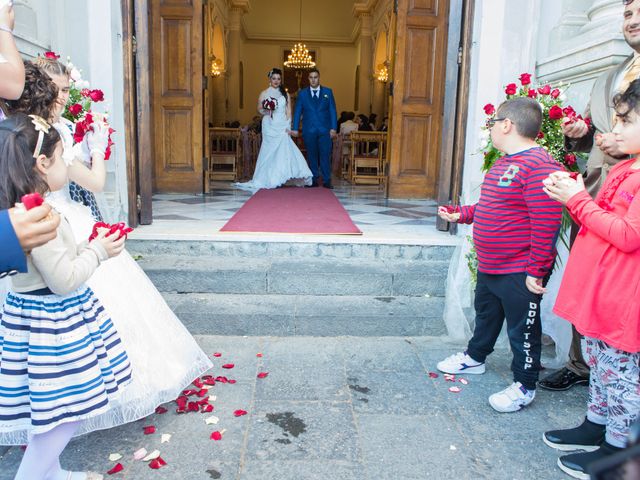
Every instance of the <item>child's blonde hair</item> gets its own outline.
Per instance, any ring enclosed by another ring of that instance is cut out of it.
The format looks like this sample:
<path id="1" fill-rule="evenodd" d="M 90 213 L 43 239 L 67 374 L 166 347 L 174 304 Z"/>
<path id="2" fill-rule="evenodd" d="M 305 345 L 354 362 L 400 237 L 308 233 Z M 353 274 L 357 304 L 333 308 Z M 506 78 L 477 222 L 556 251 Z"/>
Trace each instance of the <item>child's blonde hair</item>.
<path id="1" fill-rule="evenodd" d="M 35 62 L 37 66 L 38 66 L 51 76 L 52 75 L 60 75 L 70 77 L 70 71 L 68 67 L 61 62 L 56 58 L 46 57 L 42 56 L 38 56 Z"/>

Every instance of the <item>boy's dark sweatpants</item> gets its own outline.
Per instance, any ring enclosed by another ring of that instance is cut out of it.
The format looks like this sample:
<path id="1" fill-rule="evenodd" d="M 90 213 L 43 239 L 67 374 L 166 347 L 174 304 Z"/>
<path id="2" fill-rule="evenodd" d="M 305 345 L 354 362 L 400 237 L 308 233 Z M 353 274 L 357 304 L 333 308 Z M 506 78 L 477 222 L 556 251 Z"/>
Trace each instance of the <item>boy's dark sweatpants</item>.
<path id="1" fill-rule="evenodd" d="M 476 320 L 474 334 L 468 345 L 467 354 L 478 362 L 484 362 L 487 356 L 493 352 L 494 346 L 506 317 L 508 335 L 513 355 L 512 368 L 514 381 L 519 382 L 528 390 L 535 390 L 540 370 L 541 340 L 540 303 L 542 296 L 530 292 L 525 285 L 526 273 L 495 275 L 478 272 L 475 299 Z"/>

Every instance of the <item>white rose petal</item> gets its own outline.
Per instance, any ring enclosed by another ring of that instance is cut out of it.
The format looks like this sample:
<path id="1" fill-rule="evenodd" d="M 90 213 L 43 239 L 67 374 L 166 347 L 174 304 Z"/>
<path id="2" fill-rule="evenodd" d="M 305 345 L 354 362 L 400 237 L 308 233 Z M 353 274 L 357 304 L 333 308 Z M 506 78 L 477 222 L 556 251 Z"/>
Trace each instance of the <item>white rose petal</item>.
<path id="1" fill-rule="evenodd" d="M 109 457 L 109 461 L 114 462 L 119 460 L 123 457 L 121 454 L 117 453 L 111 453 Z"/>
<path id="2" fill-rule="evenodd" d="M 147 462 L 155 459 L 159 457 L 160 456 L 160 452 L 159 450 L 155 450 L 149 454 L 142 459 L 143 461 Z"/>
<path id="3" fill-rule="evenodd" d="M 161 437 L 161 443 L 165 443 L 169 442 L 172 436 L 171 434 L 162 434 Z"/>

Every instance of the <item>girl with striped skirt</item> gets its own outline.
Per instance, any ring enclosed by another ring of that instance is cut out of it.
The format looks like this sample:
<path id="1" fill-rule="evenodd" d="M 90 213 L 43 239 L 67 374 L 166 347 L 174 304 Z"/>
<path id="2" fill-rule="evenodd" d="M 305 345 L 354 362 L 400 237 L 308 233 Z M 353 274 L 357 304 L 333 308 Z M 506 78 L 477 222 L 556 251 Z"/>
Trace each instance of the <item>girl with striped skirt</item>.
<path id="1" fill-rule="evenodd" d="M 0 318 L 0 444 L 29 444 L 17 473 L 16 480 L 70 480 L 101 479 L 101 475 L 90 472 L 66 472 L 60 467 L 59 456 L 73 435 L 86 430 L 83 424 L 101 416 L 109 416 L 133 376 L 128 355 L 116 329 L 107 312 L 92 291 L 85 283 L 102 262 L 119 254 L 124 249 L 124 239 L 100 235 L 95 240 L 78 245 L 68 223 L 62 218 L 56 239 L 31 251 L 28 257 L 28 273 L 12 276 L 12 291 L 7 295 Z M 36 192 L 44 195 L 47 191 L 61 189 L 67 182 L 67 168 L 61 158 L 62 147 L 58 132 L 40 117 L 18 114 L 0 123 L 0 208 L 10 208 L 26 194 Z"/>

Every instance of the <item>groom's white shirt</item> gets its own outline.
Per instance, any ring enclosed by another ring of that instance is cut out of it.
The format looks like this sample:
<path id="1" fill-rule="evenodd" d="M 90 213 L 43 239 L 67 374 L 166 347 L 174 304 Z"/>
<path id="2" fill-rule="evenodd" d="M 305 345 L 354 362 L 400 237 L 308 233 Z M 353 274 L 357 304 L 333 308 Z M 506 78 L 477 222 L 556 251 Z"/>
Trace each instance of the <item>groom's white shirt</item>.
<path id="1" fill-rule="evenodd" d="M 316 88 L 315 89 L 311 87 L 308 88 L 310 88 L 310 92 L 311 92 L 313 98 L 314 91 L 315 92 L 317 92 L 319 96 L 320 90 L 320 86 Z"/>

